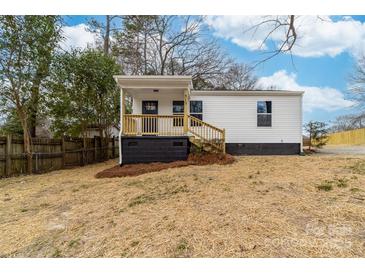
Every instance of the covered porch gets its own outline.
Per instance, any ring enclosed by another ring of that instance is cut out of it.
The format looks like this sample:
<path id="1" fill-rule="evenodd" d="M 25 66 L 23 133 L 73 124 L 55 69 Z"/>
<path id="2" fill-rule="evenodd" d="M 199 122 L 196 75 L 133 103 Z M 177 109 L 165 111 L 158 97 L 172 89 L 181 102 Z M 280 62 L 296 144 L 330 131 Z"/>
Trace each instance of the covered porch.
<path id="1" fill-rule="evenodd" d="M 225 151 L 224 138 L 225 140 L 225 131 L 205 122 L 201 120 L 202 102 L 198 102 L 190 101 L 190 94 L 192 87 L 192 81 L 190 76 L 116 76 L 114 77 L 120 88 L 121 92 L 121 129 L 120 136 L 141 137 L 149 137 L 153 136 L 160 137 L 180 137 L 184 136 L 189 137 L 191 142 L 197 141 L 201 143 L 208 144 L 216 150 L 223 152 Z M 126 105 L 127 97 L 132 110 L 127 113 Z"/>

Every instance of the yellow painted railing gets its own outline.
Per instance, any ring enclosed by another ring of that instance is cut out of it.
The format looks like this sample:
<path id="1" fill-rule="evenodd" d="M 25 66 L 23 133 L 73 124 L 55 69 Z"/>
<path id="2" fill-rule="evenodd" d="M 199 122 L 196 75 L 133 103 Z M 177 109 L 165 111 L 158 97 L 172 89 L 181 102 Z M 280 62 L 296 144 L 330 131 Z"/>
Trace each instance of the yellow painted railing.
<path id="1" fill-rule="evenodd" d="M 207 143 L 216 149 L 224 153 L 225 153 L 225 129 L 220 129 L 193 116 L 188 115 L 186 120 L 188 124 L 188 126 L 184 128 L 184 115 L 150 115 L 126 114 L 123 117 L 123 127 L 122 131 L 124 135 L 130 136 L 147 135 L 170 136 L 181 136 L 186 135 L 189 133 Z"/>
<path id="2" fill-rule="evenodd" d="M 360 128 L 362 129 L 358 129 L 340 132 L 329 134 L 329 136 L 327 144 L 332 145 L 356 145 L 365 144 L 365 128 Z"/>
<path id="3" fill-rule="evenodd" d="M 123 135 L 147 135 L 170 136 L 180 136 L 184 135 L 183 123 L 184 115 L 141 115 L 127 114 L 123 116 Z"/>

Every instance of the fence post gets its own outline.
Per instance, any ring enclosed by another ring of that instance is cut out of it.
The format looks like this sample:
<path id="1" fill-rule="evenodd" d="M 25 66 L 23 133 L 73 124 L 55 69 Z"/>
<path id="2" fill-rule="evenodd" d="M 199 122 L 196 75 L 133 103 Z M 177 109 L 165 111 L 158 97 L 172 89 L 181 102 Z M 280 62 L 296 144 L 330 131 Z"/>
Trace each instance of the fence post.
<path id="1" fill-rule="evenodd" d="M 105 156 L 104 153 L 104 146 L 103 148 L 104 144 L 103 139 L 102 137 L 98 137 L 100 138 L 99 152 L 100 150 L 99 157 L 100 157 L 99 160 L 100 161 L 102 162 L 103 161 Z"/>
<path id="2" fill-rule="evenodd" d="M 62 168 L 65 168 L 65 163 L 66 153 L 65 138 L 66 137 L 62 136 L 61 143 L 62 159 Z"/>
<path id="3" fill-rule="evenodd" d="M 12 143 L 12 139 L 11 135 L 7 135 L 6 144 L 6 176 L 10 176 L 11 174 L 11 164 L 12 158 L 11 160 Z"/>
<path id="4" fill-rule="evenodd" d="M 112 157 L 114 160 L 115 156 L 115 138 L 113 135 L 112 140 Z"/>
<path id="5" fill-rule="evenodd" d="M 82 142 L 82 166 L 84 166 L 86 162 L 85 159 L 86 161 L 85 157 L 86 159 L 85 154 L 85 144 L 86 140 L 85 137 L 83 137 Z"/>
<path id="6" fill-rule="evenodd" d="M 97 157 L 97 140 L 95 135 L 94 137 L 94 162 L 98 162 Z"/>

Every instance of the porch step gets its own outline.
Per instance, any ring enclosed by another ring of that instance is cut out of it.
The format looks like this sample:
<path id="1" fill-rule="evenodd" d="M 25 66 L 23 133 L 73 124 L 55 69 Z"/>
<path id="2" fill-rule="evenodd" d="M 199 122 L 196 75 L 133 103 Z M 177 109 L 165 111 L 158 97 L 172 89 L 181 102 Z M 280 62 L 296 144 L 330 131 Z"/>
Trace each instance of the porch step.
<path id="1" fill-rule="evenodd" d="M 190 136 L 189 139 L 189 140 L 195 147 L 195 149 L 202 150 L 208 152 L 212 152 L 217 153 L 221 152 L 220 150 L 215 147 L 210 143 L 205 141 L 198 137 L 194 136 Z"/>

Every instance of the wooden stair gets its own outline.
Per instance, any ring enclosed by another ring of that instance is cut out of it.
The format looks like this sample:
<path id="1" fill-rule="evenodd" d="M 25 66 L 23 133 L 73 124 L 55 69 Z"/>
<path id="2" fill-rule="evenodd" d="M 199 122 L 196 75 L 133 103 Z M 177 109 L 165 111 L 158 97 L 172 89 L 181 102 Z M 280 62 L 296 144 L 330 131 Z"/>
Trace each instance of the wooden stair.
<path id="1" fill-rule="evenodd" d="M 220 129 L 201 120 L 195 117 L 188 115 L 188 131 L 190 135 L 189 140 L 197 149 L 208 152 L 219 153 L 225 153 L 225 129 Z"/>
<path id="2" fill-rule="evenodd" d="M 194 136 L 190 136 L 189 139 L 189 141 L 193 144 L 194 148 L 193 150 L 196 151 L 203 151 L 210 152 L 219 153 L 222 152 L 218 149 L 217 149 L 209 143 L 208 142 L 204 142 L 203 140 L 199 138 Z"/>

